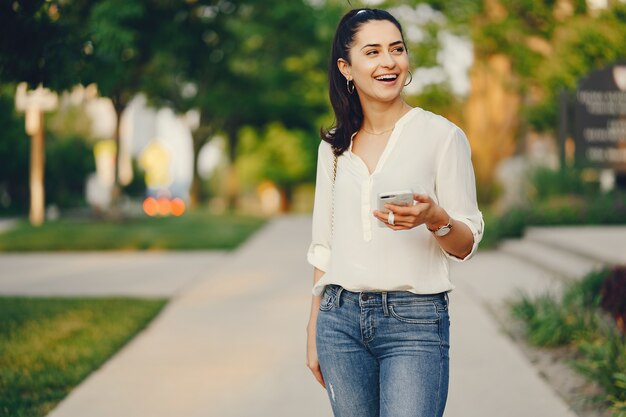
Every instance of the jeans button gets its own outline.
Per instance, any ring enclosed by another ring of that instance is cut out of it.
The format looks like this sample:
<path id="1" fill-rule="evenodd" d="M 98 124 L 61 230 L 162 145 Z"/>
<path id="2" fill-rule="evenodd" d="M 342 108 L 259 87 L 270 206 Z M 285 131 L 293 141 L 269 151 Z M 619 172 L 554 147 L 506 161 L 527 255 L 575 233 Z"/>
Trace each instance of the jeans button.
<path id="1" fill-rule="evenodd" d="M 363 301 L 367 301 L 369 298 L 370 297 L 366 294 L 362 294 L 361 296 L 361 300 Z"/>

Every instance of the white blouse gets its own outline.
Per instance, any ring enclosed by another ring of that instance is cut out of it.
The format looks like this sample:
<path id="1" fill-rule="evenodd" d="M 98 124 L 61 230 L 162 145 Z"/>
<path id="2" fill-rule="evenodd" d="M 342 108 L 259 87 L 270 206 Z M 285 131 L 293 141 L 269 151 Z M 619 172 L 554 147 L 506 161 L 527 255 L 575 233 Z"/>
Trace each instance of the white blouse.
<path id="1" fill-rule="evenodd" d="M 475 178 L 467 139 L 462 130 L 445 118 L 419 108 L 413 108 L 398 120 L 372 175 L 362 159 L 352 152 L 352 145 L 338 159 L 334 195 L 334 226 L 332 221 L 333 199 L 333 154 L 330 144 L 324 141 L 319 145 L 311 244 L 307 256 L 308 262 L 325 273 L 312 289 L 313 295 L 321 295 L 326 284 L 338 284 L 351 291 L 383 291 L 402 290 L 422 294 L 430 294 L 451 291 L 454 287 L 449 279 L 448 259 L 463 261 L 472 257 L 482 237 L 484 222 L 476 201 Z M 466 223 L 475 238 L 471 253 L 462 260 L 445 252 L 424 224 L 409 230 L 395 231 L 385 226 L 380 228 L 380 221 L 372 214 L 377 208 L 378 193 L 410 189 L 417 193 L 426 193 L 454 219 Z"/>

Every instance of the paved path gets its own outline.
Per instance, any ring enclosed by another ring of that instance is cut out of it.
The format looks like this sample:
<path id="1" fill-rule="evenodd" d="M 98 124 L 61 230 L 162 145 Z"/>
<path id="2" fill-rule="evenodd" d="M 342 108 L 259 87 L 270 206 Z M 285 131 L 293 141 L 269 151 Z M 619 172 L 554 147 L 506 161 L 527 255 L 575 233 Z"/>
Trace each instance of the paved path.
<path id="1" fill-rule="evenodd" d="M 228 256 L 226 252 L 159 252 L 139 253 L 135 252 L 69 253 L 22 253 L 0 254 L 0 295 L 61 296 L 81 295 L 92 296 L 106 296 L 171 297 L 200 277 L 207 278 Z"/>
<path id="2" fill-rule="evenodd" d="M 305 365 L 304 351 L 306 336 L 305 329 L 310 303 L 311 271 L 304 258 L 311 221 L 304 217 L 279 219 L 258 233 L 223 264 L 174 298 L 164 311 L 144 332 L 80 386 L 48 416 L 53 417 L 147 416 L 152 417 L 214 416 L 219 417 L 277 417 L 281 416 L 316 417 L 331 416 L 326 394 L 310 375 Z"/>
<path id="3" fill-rule="evenodd" d="M 212 254 L 148 254 L 124 259 L 133 277 L 149 287 L 149 279 L 139 277 L 144 266 L 162 262 L 158 270 L 172 270 L 191 275 L 166 308 L 150 326 L 68 396 L 48 417 L 146 416 L 207 417 L 332 417 L 326 393 L 314 380 L 304 365 L 305 329 L 309 310 L 312 273 L 304 258 L 310 235 L 310 217 L 285 217 L 273 221 L 237 251 L 215 262 Z M 451 295 L 452 344 L 451 359 L 451 385 L 446 417 L 575 417 L 506 335 L 502 333 L 492 314 L 502 311 L 502 303 L 519 289 L 534 292 L 558 289 L 562 281 L 544 270 L 502 252 L 480 252 L 470 262 L 453 265 L 452 274 L 457 288 Z M 117 275 L 122 282 L 125 273 L 107 274 L 103 267 L 115 264 L 118 255 L 89 254 L 84 262 L 99 264 L 100 280 Z M 49 257 L 49 269 L 42 260 L 39 269 L 59 270 L 50 279 L 56 281 L 55 294 L 63 293 L 63 260 Z M 0 292 L 7 272 L 15 276 L 16 261 L 10 256 L 0 256 Z M 67 282 L 67 293 L 77 294 L 74 284 L 81 282 L 81 267 L 72 265 Z M 35 268 L 26 275 L 32 280 L 24 289 L 46 284 Z M 14 292 L 18 285 L 10 280 Z"/>

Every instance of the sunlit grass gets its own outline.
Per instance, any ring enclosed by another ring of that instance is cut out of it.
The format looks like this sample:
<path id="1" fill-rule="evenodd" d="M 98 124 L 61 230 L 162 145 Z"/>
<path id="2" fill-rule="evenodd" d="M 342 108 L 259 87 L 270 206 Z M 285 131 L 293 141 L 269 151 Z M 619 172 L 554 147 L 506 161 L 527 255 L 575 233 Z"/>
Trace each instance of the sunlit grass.
<path id="1" fill-rule="evenodd" d="M 48 222 L 37 228 L 32 226 L 26 221 L 22 221 L 14 228 L 0 235 L 0 251 L 51 251 L 112 250 L 165 250 L 234 249 L 265 223 L 263 218 L 228 215 L 215 215 L 204 212 L 191 212 L 179 217 L 155 218 L 145 217 L 120 221 L 62 219 L 54 222 Z"/>
<path id="2" fill-rule="evenodd" d="M 95 299 L 43 298 L 12 298 L 0 298 L 0 416 L 25 417 L 39 417 L 45 415 L 78 384 L 88 375 L 102 364 L 143 328 L 165 306 L 165 300 L 128 299 L 116 298 Z"/>

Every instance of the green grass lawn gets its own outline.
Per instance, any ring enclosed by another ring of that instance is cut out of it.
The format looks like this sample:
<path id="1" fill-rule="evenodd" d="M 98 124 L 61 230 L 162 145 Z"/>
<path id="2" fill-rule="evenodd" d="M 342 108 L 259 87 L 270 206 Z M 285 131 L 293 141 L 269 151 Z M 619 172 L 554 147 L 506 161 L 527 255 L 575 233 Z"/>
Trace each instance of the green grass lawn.
<path id="1" fill-rule="evenodd" d="M 26 220 L 22 221 L 14 228 L 0 235 L 0 251 L 69 251 L 92 250 L 161 250 L 232 249 L 236 247 L 264 224 L 265 219 L 232 215 L 215 215 L 202 211 L 187 213 L 180 217 L 154 218 L 146 217 L 121 221 L 76 220 L 66 219 L 46 223 L 39 228 L 32 227 Z"/>
<path id="2" fill-rule="evenodd" d="M 0 416 L 23 417 L 39 417 L 45 415 L 79 383 L 102 364 L 151 321 L 165 304 L 166 300 L 156 300 L 117 298 L 91 298 L 85 299 L 0 297 Z"/>

